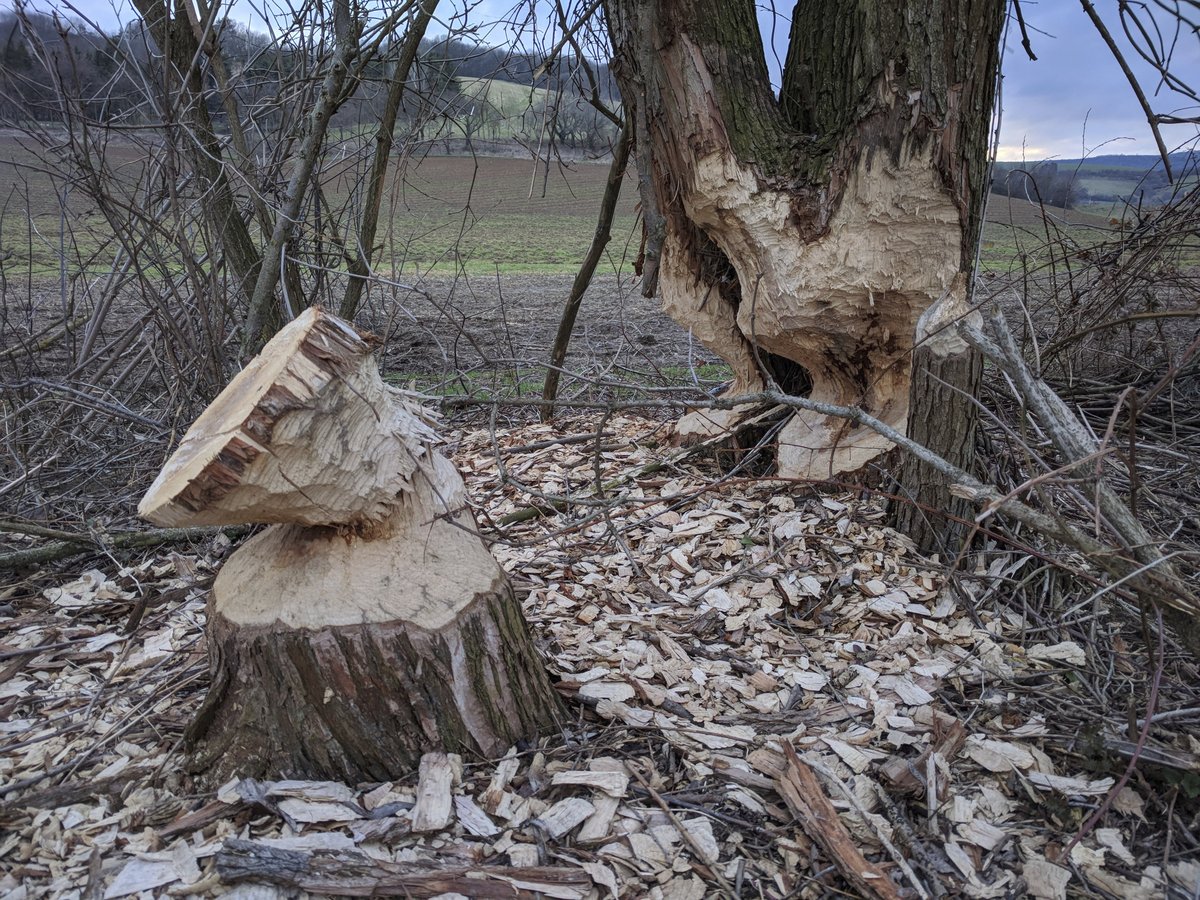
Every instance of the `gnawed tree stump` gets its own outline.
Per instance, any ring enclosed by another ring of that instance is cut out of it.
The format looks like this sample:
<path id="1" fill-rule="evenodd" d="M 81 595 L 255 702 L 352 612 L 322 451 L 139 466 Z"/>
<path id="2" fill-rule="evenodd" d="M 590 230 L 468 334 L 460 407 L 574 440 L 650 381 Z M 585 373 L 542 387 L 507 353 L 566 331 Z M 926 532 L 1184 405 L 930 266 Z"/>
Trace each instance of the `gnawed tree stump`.
<path id="1" fill-rule="evenodd" d="M 603 8 L 613 48 L 612 68 L 634 136 L 643 224 L 642 293 L 661 296 L 665 311 L 729 364 L 734 377 L 726 401 L 774 387 L 833 406 L 856 407 L 964 469 L 972 466 L 979 359 L 952 327 L 972 312 L 968 291 L 988 184 L 989 125 L 1005 5 L 991 0 L 809 0 L 790 5 L 791 28 L 779 85 L 774 85 L 764 56 L 755 3 L 721 0 L 606 0 Z M 798 411 L 777 435 L 778 473 L 801 479 L 828 479 L 877 467 L 892 445 L 870 428 L 810 411 Z M 924 465 L 904 465 L 900 488 L 916 501 L 895 519 L 929 548 L 943 535 L 919 533 L 926 507 L 962 512 L 946 477 Z M 753 407 L 696 411 L 679 422 L 680 439 L 698 441 L 741 423 Z"/>
<path id="2" fill-rule="evenodd" d="M 506 576 L 476 535 L 457 469 L 434 450 L 432 425 L 413 396 L 383 384 L 371 355 L 371 339 L 333 316 L 313 308 L 282 330 L 197 420 L 144 498 L 138 511 L 156 524 L 274 523 L 232 554 L 215 580 L 209 603 L 208 636 L 213 685 L 187 736 L 191 768 L 213 783 L 234 775 L 332 778 L 351 782 L 386 779 L 412 768 L 424 751 L 439 749 L 490 756 L 554 726 L 559 707 Z"/>

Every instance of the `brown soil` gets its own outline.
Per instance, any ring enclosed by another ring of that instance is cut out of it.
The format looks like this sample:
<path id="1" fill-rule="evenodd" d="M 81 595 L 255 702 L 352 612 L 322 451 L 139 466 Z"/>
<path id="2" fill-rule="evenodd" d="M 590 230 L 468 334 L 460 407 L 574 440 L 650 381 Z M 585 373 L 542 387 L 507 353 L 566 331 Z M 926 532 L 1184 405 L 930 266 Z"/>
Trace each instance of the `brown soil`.
<path id="1" fill-rule="evenodd" d="M 568 276 L 503 275 L 500 279 L 479 277 L 432 278 L 412 286 L 428 294 L 396 291 L 395 299 L 374 297 L 372 307 L 359 321 L 387 338 L 381 362 L 387 373 L 448 376 L 461 372 L 483 369 L 541 369 L 547 360 L 573 279 Z M 572 338 L 566 368 L 578 372 L 610 370 L 619 377 L 624 369 L 655 375 L 670 367 L 674 380 L 680 380 L 680 368 L 716 361 L 689 334 L 660 311 L 657 300 L 642 297 L 635 279 L 598 276 L 584 299 Z"/>

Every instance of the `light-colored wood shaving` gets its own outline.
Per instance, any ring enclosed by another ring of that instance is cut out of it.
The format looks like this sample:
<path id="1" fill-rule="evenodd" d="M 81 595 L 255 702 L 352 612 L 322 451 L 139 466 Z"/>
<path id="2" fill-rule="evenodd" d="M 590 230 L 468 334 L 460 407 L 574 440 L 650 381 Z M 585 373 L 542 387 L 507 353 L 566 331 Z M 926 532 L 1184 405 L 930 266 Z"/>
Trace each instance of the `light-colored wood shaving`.
<path id="1" fill-rule="evenodd" d="M 491 762 L 429 754 L 419 769 L 386 784 L 347 786 L 316 782 L 232 783 L 211 796 L 191 794 L 176 747 L 209 679 L 203 631 L 207 584 L 229 547 L 223 538 L 189 556 L 172 552 L 126 568 L 107 566 L 39 579 L 35 590 L 0 618 L 0 787 L 7 805 L 0 833 L 0 894 L 10 897 L 216 895 L 225 891 L 215 869 L 224 841 L 236 838 L 303 852 L 357 852 L 381 861 L 449 867 L 571 867 L 588 873 L 596 896 L 691 898 L 720 895 L 722 879 L 742 886 L 744 897 L 821 896 L 828 861 L 787 811 L 775 787 L 786 770 L 785 744 L 833 780 L 821 786 L 862 853 L 901 889 L 907 884 L 879 842 L 897 843 L 910 860 L 933 859 L 920 880 L 939 879 L 951 896 L 1004 897 L 1023 878 L 1033 896 L 1062 897 L 1073 877 L 1090 877 L 1108 892 L 1162 896 L 1168 878 L 1193 891 L 1192 872 L 1140 854 L 1133 828 L 1146 820 L 1146 804 L 1134 786 L 1123 789 L 1103 827 L 1083 840 L 1074 872 L 1049 860 L 1047 843 L 1063 841 L 1060 822 L 1037 819 L 1040 802 L 1097 801 L 1112 782 L 1082 775 L 1051 740 L 1047 721 L 1015 714 L 1005 704 L 1014 676 L 1081 664 L 1080 648 L 1066 641 L 1019 648 L 1021 622 L 980 609 L 976 618 L 904 538 L 885 527 L 880 509 L 855 495 L 772 481 L 737 480 L 716 486 L 709 462 L 663 464 L 660 424 L 630 416 L 607 419 L 605 449 L 597 461 L 584 443 L 548 444 L 593 427 L 582 420 L 517 427 L 496 436 L 508 473 L 542 494 L 587 500 L 602 484 L 608 512 L 585 502 L 549 517 L 520 518 L 499 531 L 493 550 L 521 589 L 526 618 L 574 715 L 566 732 Z M 454 436 L 453 450 L 484 525 L 546 502 L 500 482 L 491 433 L 479 429 Z M 997 572 L 961 578 L 969 595 Z M 924 803 L 935 794 L 939 807 L 928 821 Z"/>

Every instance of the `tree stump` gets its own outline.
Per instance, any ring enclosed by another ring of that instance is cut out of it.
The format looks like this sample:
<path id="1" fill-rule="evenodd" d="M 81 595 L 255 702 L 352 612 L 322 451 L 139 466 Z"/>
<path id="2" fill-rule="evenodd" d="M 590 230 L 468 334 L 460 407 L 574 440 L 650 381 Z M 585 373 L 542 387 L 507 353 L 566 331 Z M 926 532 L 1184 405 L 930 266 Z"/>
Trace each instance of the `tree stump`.
<path id="1" fill-rule="evenodd" d="M 274 523 L 231 554 L 214 583 L 209 602 L 208 640 L 213 685 L 186 737 L 192 771 L 215 784 L 233 775 L 331 778 L 350 782 L 384 780 L 414 767 L 421 754 L 433 748 L 489 757 L 555 726 L 560 709 L 505 574 L 477 536 L 458 471 L 435 450 L 432 422 L 413 396 L 383 384 L 371 355 L 373 339 L 333 316 L 312 308 L 281 331 L 196 421 L 141 502 L 138 512 L 160 525 Z"/>

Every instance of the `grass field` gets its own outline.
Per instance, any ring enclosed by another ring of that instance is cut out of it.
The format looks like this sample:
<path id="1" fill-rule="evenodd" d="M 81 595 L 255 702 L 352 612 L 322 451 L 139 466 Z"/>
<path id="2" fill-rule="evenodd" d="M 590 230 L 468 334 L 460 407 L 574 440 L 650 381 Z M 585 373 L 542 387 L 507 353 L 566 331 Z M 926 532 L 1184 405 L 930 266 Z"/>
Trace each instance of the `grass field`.
<path id="1" fill-rule="evenodd" d="M 548 170 L 527 159 L 448 157 L 430 157 L 397 164 L 389 184 L 378 239 L 384 246 L 376 262 L 398 276 L 419 273 L 531 273 L 558 274 L 574 272 L 590 245 L 608 172 L 607 163 L 551 164 Z M 64 249 L 68 271 L 100 274 L 110 269 L 116 248 L 105 220 L 80 189 L 66 190 L 64 182 L 48 173 L 39 151 L 11 135 L 0 135 L 0 264 L 6 277 L 58 277 Z M 604 267 L 608 272 L 630 264 L 637 251 L 634 211 L 636 188 L 630 175 L 620 202 Z M 329 203 L 335 207 L 346 201 L 363 172 L 360 164 L 345 161 L 322 174 Z M 120 174 L 119 194 L 146 175 L 144 155 L 131 148 L 110 150 Z"/>
<path id="2" fill-rule="evenodd" d="M 553 164 L 547 170 L 528 160 L 491 158 L 430 157 L 407 170 L 403 178 L 393 178 L 388 200 L 389 226 L 382 259 L 398 274 L 415 271 L 446 273 L 462 269 L 470 273 L 574 273 L 590 245 L 608 173 L 607 164 L 575 163 L 568 168 Z M 635 217 L 636 186 L 631 175 L 626 180 L 603 267 L 607 271 L 630 268 L 640 238 Z M 338 189 L 347 190 L 346 176 L 339 177 Z"/>
<path id="3" fill-rule="evenodd" d="M 381 270 L 406 278 L 428 274 L 567 274 L 575 272 L 592 239 L 608 169 L 605 163 L 552 164 L 548 170 L 527 159 L 415 156 L 395 165 L 385 202 L 376 261 Z M 111 268 L 116 248 L 111 229 L 79 188 L 64 191 L 64 183 L 47 172 L 42 152 L 10 132 L 0 135 L 0 270 L 7 280 L 56 278 L 62 270 L 65 251 L 67 273 L 103 274 Z M 1124 215 L 1111 204 L 1092 204 L 1087 211 L 1048 209 L 1048 222 L 1036 204 L 994 195 L 990 204 L 981 259 L 984 270 L 1000 271 L 1035 262 L 1048 241 L 1064 240 L 1081 249 L 1111 238 L 1119 228 L 1110 217 Z M 627 177 L 602 272 L 629 271 L 641 236 L 635 212 L 636 191 L 632 175 Z M 321 177 L 328 201 L 335 208 L 346 201 L 363 175 L 362 161 L 348 154 L 342 162 L 328 167 Z M 150 176 L 144 152 L 114 143 L 108 150 L 118 176 L 118 193 Z M 496 101 L 505 109 L 525 106 L 529 96 L 503 95 L 513 85 L 479 84 L 497 95 Z"/>
<path id="4" fill-rule="evenodd" d="M 1023 266 L 1037 267 L 1040 257 L 1049 257 L 1048 245 L 1065 243 L 1081 250 L 1111 239 L 1119 231 L 1120 223 L 1114 223 L 1111 217 L 1082 211 L 1043 207 L 1025 200 L 992 194 L 989 201 L 981 248 L 980 264 L 983 271 L 1000 272 Z"/>

